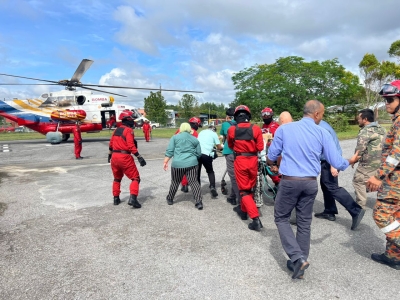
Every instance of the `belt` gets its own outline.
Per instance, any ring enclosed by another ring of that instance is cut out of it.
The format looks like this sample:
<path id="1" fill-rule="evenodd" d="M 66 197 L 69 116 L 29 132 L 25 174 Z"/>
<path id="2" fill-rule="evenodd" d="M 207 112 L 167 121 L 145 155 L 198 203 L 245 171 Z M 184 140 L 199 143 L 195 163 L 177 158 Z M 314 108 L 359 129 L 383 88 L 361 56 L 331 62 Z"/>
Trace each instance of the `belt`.
<path id="1" fill-rule="evenodd" d="M 257 152 L 235 152 L 235 155 L 238 156 L 256 156 L 258 155 Z"/>
<path id="2" fill-rule="evenodd" d="M 128 151 L 122 150 L 113 150 L 113 153 L 117 153 L 128 154 L 132 154 Z"/>
<path id="3" fill-rule="evenodd" d="M 315 180 L 318 178 L 316 177 L 309 176 L 307 177 L 302 177 L 290 176 L 282 175 L 282 179 L 289 180 L 296 180 L 300 181 L 309 180 Z"/>

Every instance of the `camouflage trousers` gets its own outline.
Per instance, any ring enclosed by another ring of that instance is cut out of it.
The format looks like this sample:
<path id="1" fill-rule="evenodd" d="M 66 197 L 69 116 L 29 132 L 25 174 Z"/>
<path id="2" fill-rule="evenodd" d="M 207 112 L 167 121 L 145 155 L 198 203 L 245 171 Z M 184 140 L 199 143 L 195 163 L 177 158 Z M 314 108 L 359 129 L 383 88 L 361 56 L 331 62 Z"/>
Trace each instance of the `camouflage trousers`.
<path id="1" fill-rule="evenodd" d="M 387 241 L 385 254 L 388 258 L 400 261 L 400 199 L 377 199 L 373 212 L 373 216 L 374 220 L 377 225 L 382 231 L 386 236 Z"/>
<path id="2" fill-rule="evenodd" d="M 364 209 L 365 209 L 367 200 L 367 193 L 366 186 L 365 182 L 371 177 L 375 175 L 376 171 L 376 169 L 371 170 L 371 169 L 359 164 L 354 174 L 353 180 L 352 183 L 355 190 L 356 199 L 354 200 Z"/>

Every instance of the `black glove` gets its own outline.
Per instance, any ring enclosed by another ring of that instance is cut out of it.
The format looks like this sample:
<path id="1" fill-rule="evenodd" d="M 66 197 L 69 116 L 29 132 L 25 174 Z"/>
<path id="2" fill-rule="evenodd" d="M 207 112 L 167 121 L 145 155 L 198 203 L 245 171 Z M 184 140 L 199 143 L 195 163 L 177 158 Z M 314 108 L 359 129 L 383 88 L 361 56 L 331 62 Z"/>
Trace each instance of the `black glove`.
<path id="1" fill-rule="evenodd" d="M 112 155 L 113 154 L 108 154 L 108 163 L 110 163 Z"/>
<path id="2" fill-rule="evenodd" d="M 146 162 L 143 157 L 139 156 L 137 158 L 139 162 L 142 167 L 146 165 Z"/>

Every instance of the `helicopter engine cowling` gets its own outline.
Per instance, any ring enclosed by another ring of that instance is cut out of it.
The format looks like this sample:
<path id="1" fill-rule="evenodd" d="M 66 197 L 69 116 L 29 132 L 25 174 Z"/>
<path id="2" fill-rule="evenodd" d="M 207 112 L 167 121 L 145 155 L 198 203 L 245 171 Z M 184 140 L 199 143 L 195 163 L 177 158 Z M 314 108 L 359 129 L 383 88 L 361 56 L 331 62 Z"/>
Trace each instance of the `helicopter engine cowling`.
<path id="1" fill-rule="evenodd" d="M 81 121 L 85 119 L 86 117 L 86 112 L 83 110 L 70 110 L 66 109 L 68 110 L 57 110 L 52 112 L 51 115 L 51 119 L 59 121 Z"/>

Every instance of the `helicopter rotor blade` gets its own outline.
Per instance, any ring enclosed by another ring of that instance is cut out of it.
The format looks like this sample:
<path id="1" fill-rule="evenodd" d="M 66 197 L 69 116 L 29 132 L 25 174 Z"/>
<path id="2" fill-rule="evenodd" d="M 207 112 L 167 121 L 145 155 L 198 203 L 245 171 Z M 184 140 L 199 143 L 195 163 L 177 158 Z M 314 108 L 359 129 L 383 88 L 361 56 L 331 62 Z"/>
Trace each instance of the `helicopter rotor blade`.
<path id="1" fill-rule="evenodd" d="M 12 83 L 0 83 L 0 85 L 58 85 L 60 84 L 53 83 L 49 83 L 37 84 L 33 84 L 23 83 L 19 84 L 18 82 L 18 84 Z"/>
<path id="2" fill-rule="evenodd" d="M 85 86 L 81 86 L 81 88 L 91 90 L 100 92 L 114 95 L 125 97 L 127 97 L 127 96 L 119 94 L 106 91 L 102 90 L 95 89 L 86 87 Z"/>
<path id="3" fill-rule="evenodd" d="M 100 85 L 88 84 L 82 84 L 82 87 L 87 86 L 93 86 L 105 88 L 115 88 L 128 89 L 147 90 L 167 91 L 185 92 L 200 93 L 204 93 L 201 91 L 197 91 L 181 90 L 156 88 L 142 88 L 134 87 L 116 86 Z"/>
<path id="4" fill-rule="evenodd" d="M 12 77 L 19 78 L 34 80 L 38 81 L 42 81 L 52 83 L 58 84 L 58 82 L 56 81 L 46 80 L 34 78 L 20 76 L 7 74 L 0 73 L 0 75 Z"/>
<path id="5" fill-rule="evenodd" d="M 80 82 L 81 77 L 85 74 L 85 72 L 89 69 L 93 62 L 93 60 L 85 59 L 83 59 L 73 75 L 70 81 L 73 82 Z"/>

